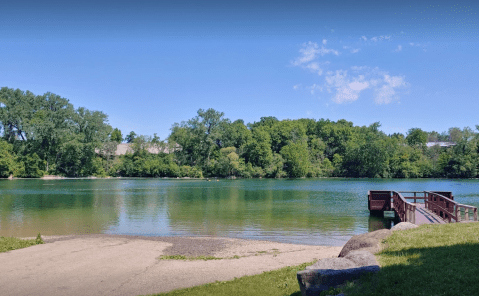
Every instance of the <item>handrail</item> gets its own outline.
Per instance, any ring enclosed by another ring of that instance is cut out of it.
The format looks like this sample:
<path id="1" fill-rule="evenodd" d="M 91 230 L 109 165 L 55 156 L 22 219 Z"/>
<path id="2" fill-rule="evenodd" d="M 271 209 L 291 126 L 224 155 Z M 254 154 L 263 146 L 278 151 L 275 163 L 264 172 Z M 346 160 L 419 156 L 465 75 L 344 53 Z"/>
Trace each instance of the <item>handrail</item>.
<path id="1" fill-rule="evenodd" d="M 461 204 L 457 203 L 457 206 L 461 206 L 460 207 L 473 209 L 476 208 L 476 207 L 468 205 Z"/>
<path id="2" fill-rule="evenodd" d="M 406 199 L 414 199 L 414 203 L 417 203 L 417 200 L 420 199 L 420 200 L 423 199 L 425 200 L 426 198 L 426 192 L 424 191 L 399 191 L 399 193 L 412 193 L 415 195 L 413 196 L 402 196 Z M 424 196 L 417 196 L 418 193 L 422 194 Z"/>
<path id="3" fill-rule="evenodd" d="M 440 194 L 433 192 L 427 191 L 428 197 L 425 201 L 425 205 L 427 209 L 433 212 L 439 216 L 443 219 L 449 222 L 453 219 L 457 222 L 461 222 L 462 218 L 461 209 L 463 207 L 465 216 L 465 221 L 469 221 L 469 211 L 472 210 L 473 217 L 473 221 L 478 221 L 477 212 L 477 207 L 466 205 L 461 204 Z M 435 196 L 437 200 L 433 200 Z"/>
<path id="4" fill-rule="evenodd" d="M 409 202 L 402 196 L 401 192 L 393 191 L 392 190 L 393 196 L 393 200 L 394 208 L 396 211 L 402 222 L 410 222 L 414 224 L 415 224 L 415 214 L 416 206 L 413 204 Z"/>

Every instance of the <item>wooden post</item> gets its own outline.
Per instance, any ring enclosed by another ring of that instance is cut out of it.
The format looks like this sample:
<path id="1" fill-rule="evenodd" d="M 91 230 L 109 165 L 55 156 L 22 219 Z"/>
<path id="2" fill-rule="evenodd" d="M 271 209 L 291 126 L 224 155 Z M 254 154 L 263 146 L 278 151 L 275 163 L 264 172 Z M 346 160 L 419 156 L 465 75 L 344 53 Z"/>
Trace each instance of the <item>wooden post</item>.
<path id="1" fill-rule="evenodd" d="M 477 209 L 478 208 L 474 208 L 473 217 L 474 215 L 474 221 L 477 221 L 478 220 Z"/>
<path id="2" fill-rule="evenodd" d="M 460 207 L 456 206 L 456 212 L 457 222 L 461 222 L 461 216 Z"/>

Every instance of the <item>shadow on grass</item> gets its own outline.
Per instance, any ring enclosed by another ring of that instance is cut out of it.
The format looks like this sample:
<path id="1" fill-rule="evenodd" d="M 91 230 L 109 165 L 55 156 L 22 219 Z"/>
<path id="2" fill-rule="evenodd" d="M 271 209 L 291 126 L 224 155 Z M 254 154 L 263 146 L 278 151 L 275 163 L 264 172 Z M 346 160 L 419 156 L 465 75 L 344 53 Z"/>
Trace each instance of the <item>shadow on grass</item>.
<path id="1" fill-rule="evenodd" d="M 479 281 L 477 276 L 479 272 L 479 243 L 466 243 L 457 245 L 426 248 L 413 248 L 396 251 L 385 250 L 379 254 L 382 262 L 386 262 L 379 272 L 373 276 L 366 276 L 357 283 L 353 283 L 345 291 L 347 295 L 471 295 L 479 295 Z"/>

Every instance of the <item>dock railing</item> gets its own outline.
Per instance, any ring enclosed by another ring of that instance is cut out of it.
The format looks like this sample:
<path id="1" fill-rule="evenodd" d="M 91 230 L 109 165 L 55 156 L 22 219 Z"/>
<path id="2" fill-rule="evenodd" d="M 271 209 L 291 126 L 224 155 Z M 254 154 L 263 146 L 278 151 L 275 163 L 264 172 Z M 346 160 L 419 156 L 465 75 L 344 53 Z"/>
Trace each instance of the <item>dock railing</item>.
<path id="1" fill-rule="evenodd" d="M 401 221 L 404 222 L 409 222 L 415 224 L 415 217 L 416 205 L 413 204 L 409 202 L 403 197 L 402 192 L 394 191 L 392 191 L 393 206 Z"/>
<path id="2" fill-rule="evenodd" d="M 469 221 L 471 216 L 473 221 L 478 221 L 477 207 L 461 204 L 439 193 L 435 192 L 427 192 L 427 197 L 425 200 L 425 207 L 449 223 L 454 219 L 454 222 Z M 462 214 L 464 211 L 464 218 L 462 218 Z"/>
<path id="3" fill-rule="evenodd" d="M 421 192 L 415 191 L 397 191 L 404 196 L 402 197 L 407 200 L 409 199 L 413 199 L 414 201 L 414 203 L 418 203 L 417 200 L 425 200 L 427 197 L 427 193 L 424 191 L 419 191 Z M 413 194 L 413 196 L 406 196 L 406 194 Z"/>

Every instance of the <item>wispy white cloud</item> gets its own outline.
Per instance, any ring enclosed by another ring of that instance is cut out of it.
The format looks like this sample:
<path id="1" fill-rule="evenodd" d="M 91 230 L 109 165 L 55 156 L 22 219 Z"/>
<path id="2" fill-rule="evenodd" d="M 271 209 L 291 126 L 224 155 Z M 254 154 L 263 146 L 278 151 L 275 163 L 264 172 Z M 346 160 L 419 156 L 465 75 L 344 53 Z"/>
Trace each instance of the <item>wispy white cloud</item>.
<path id="1" fill-rule="evenodd" d="M 304 43 L 299 51 L 301 55 L 291 62 L 293 66 L 299 66 L 323 77 L 320 82 L 302 89 L 309 89 L 311 94 L 315 95 L 319 92 L 327 92 L 333 103 L 340 104 L 351 103 L 360 99 L 364 94 L 368 94 L 374 101 L 378 105 L 401 101 L 399 97 L 403 89 L 409 88 L 409 84 L 404 76 L 397 76 L 389 74 L 390 73 L 377 67 L 361 66 L 353 66 L 348 69 L 338 69 L 331 71 L 327 71 L 321 68 L 330 63 L 329 61 L 321 61 L 321 57 L 328 55 L 340 55 L 339 51 L 335 49 L 325 47 L 328 42 L 323 38 L 321 46 L 317 43 L 313 42 Z M 383 40 L 389 40 L 391 37 L 382 35 L 369 38 L 363 35 L 360 39 L 366 41 L 377 42 Z M 359 52 L 361 48 L 354 48 L 349 45 L 343 45 L 342 49 L 355 53 Z M 398 52 L 403 50 L 403 46 L 399 45 L 394 51 Z M 293 89 L 299 89 L 300 85 L 295 85 Z"/>
<path id="2" fill-rule="evenodd" d="M 293 86 L 293 89 L 296 90 L 300 89 L 301 85 L 302 84 L 297 84 Z"/>
<path id="3" fill-rule="evenodd" d="M 359 39 L 363 41 L 367 41 L 369 40 L 375 42 L 381 41 L 384 40 L 391 40 L 391 36 L 389 35 L 381 35 L 379 36 L 374 36 L 368 39 L 366 36 L 361 36 Z"/>
<path id="4" fill-rule="evenodd" d="M 302 48 L 298 51 L 302 54 L 292 63 L 295 65 L 300 65 L 311 61 L 315 59 L 318 55 L 323 56 L 327 54 L 333 54 L 338 56 L 340 54 L 339 51 L 333 49 L 327 48 L 323 46 L 319 47 L 319 46 L 316 42 L 312 42 L 310 41 L 307 43 L 303 43 Z M 323 40 L 323 44 L 324 46 L 324 42 Z"/>
<path id="5" fill-rule="evenodd" d="M 318 44 L 310 41 L 311 42 L 305 43 L 304 43 L 302 48 L 298 51 L 302 54 L 292 63 L 297 66 L 309 62 L 313 60 L 317 57 L 318 51 Z"/>
<path id="6" fill-rule="evenodd" d="M 335 94 L 333 98 L 334 102 L 339 104 L 351 102 L 355 101 L 359 98 L 360 92 L 370 87 L 368 82 L 364 80 L 364 76 L 350 77 L 346 70 L 336 70 L 335 72 L 329 71 L 325 79 L 325 86 L 330 94 L 334 90 Z"/>
<path id="7" fill-rule="evenodd" d="M 375 89 L 375 104 L 388 104 L 394 101 L 398 101 L 399 99 L 396 92 L 397 88 L 405 87 L 408 85 L 405 81 L 404 77 L 400 76 L 394 76 L 384 75 L 383 83 L 381 87 Z"/>
<path id="8" fill-rule="evenodd" d="M 367 66 L 353 66 L 350 68 L 354 71 L 359 71 L 364 70 L 368 68 Z"/>
<path id="9" fill-rule="evenodd" d="M 356 53 L 360 51 L 360 48 L 356 48 L 358 49 L 351 49 L 350 52 L 352 53 Z M 343 49 L 349 49 L 352 47 L 348 46 L 343 46 Z"/>
<path id="10" fill-rule="evenodd" d="M 374 92 L 374 100 L 376 104 L 388 104 L 399 100 L 398 93 L 399 89 L 407 87 L 409 84 L 405 81 L 405 77 L 401 76 L 390 76 L 387 71 L 382 71 L 378 68 L 372 68 L 364 66 L 354 66 L 350 69 L 357 74 L 350 75 L 344 70 L 328 71 L 325 77 L 325 81 L 324 86 L 328 93 L 333 94 L 332 101 L 338 104 L 349 103 L 353 102 L 359 99 L 362 92 L 368 89 L 372 89 Z M 361 75 L 357 73 L 361 71 Z"/>
<path id="11" fill-rule="evenodd" d="M 427 52 L 427 49 L 425 44 L 411 42 L 408 44 L 412 47 L 417 47 L 421 48 L 424 52 Z"/>
<path id="12" fill-rule="evenodd" d="M 316 92 L 316 90 L 320 90 L 318 91 L 323 92 L 323 86 L 317 84 L 313 84 L 310 88 L 310 91 L 313 96 Z"/>
<path id="13" fill-rule="evenodd" d="M 303 67 L 310 69 L 313 73 L 314 72 L 318 73 L 318 75 L 322 75 L 323 71 L 320 67 L 318 62 L 312 62 L 308 64 Z"/>
<path id="14" fill-rule="evenodd" d="M 323 41 L 323 45 L 320 47 L 317 43 L 309 41 L 308 43 L 304 43 L 299 51 L 301 55 L 295 59 L 291 64 L 295 66 L 300 66 L 313 72 L 317 73 L 318 75 L 322 75 L 323 71 L 318 61 L 313 61 L 320 56 L 324 56 L 328 54 L 333 54 L 337 56 L 340 54 L 337 50 L 329 48 L 324 47 L 328 40 L 324 39 Z"/>

